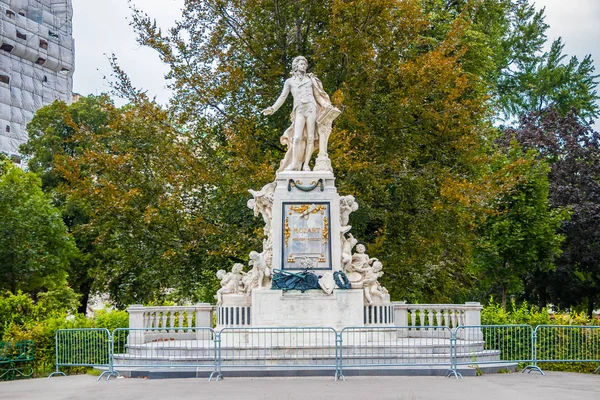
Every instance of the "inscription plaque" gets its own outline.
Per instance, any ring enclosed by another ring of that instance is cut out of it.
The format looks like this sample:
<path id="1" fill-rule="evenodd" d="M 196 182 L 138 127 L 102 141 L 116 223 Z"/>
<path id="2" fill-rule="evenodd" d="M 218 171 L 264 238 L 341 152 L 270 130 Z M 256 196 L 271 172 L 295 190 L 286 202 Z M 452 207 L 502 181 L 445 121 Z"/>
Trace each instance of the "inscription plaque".
<path id="1" fill-rule="evenodd" d="M 283 202 L 282 263 L 282 270 L 332 270 L 330 233 L 331 229 L 330 218 L 330 202 Z"/>

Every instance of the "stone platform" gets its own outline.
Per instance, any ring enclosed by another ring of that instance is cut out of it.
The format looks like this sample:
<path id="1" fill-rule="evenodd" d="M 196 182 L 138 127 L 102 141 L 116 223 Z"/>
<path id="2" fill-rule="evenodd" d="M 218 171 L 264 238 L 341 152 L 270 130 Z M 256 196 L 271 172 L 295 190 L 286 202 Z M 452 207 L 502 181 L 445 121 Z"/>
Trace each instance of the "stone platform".
<path id="1" fill-rule="evenodd" d="M 114 368 L 121 374 L 133 377 L 167 378 L 196 377 L 208 377 L 214 369 L 215 355 L 219 356 L 221 369 L 225 376 L 333 376 L 340 361 L 344 375 L 445 375 L 451 368 L 451 343 L 449 339 L 413 338 L 397 338 L 393 340 L 348 344 L 302 343 L 296 341 L 293 345 L 273 344 L 242 333 L 228 339 L 222 337 L 218 351 L 213 340 L 177 340 L 148 343 L 128 346 L 126 354 L 114 354 Z M 502 370 L 514 370 L 518 364 L 500 361 L 500 351 L 484 350 L 484 342 L 456 340 L 456 353 L 457 371 L 465 375 L 474 375 L 479 372 L 493 373 Z"/>
<path id="2" fill-rule="evenodd" d="M 251 367 L 224 367 L 222 371 L 224 378 L 263 377 L 330 377 L 335 375 L 335 368 L 330 367 L 314 368 L 307 368 L 297 367 L 293 368 Z M 389 366 L 385 368 L 377 367 L 349 367 L 343 369 L 343 375 L 347 377 L 356 376 L 446 376 L 450 368 L 450 364 L 432 367 L 416 366 Z M 213 370 L 205 368 L 184 367 L 152 368 L 136 367 L 138 368 L 115 368 L 121 376 L 133 378 L 162 379 L 198 378 L 209 378 Z M 463 377 L 512 372 L 516 372 L 518 368 L 518 363 L 493 363 L 481 365 L 458 366 L 457 370 Z M 107 369 L 97 368 L 103 371 Z"/>

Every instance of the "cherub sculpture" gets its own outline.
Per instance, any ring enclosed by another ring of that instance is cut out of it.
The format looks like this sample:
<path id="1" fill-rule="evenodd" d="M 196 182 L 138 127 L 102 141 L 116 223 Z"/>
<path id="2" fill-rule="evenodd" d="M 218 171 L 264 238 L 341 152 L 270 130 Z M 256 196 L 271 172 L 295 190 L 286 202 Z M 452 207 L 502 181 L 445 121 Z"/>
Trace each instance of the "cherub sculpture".
<path id="1" fill-rule="evenodd" d="M 370 266 L 372 262 L 376 260 L 375 258 L 371 258 L 365 253 L 366 249 L 363 244 L 357 244 L 356 247 L 356 252 L 352 256 L 351 269 L 362 274 L 367 271 L 365 270 Z"/>
<path id="2" fill-rule="evenodd" d="M 254 211 L 255 216 L 261 215 L 265 223 L 264 232 L 266 236 L 270 236 L 271 227 L 272 213 L 274 191 L 276 187 L 276 182 L 272 182 L 262 187 L 260 191 L 249 190 L 253 197 L 253 198 L 247 201 L 247 206 Z"/>
<path id="3" fill-rule="evenodd" d="M 221 288 L 217 292 L 217 306 L 220 306 L 222 303 L 224 294 L 228 294 L 243 293 L 243 289 L 241 284 L 243 276 L 243 264 L 235 263 L 232 268 L 232 271 L 228 273 L 224 270 L 217 271 L 216 275 L 218 279 L 220 279 Z"/>
<path id="4" fill-rule="evenodd" d="M 358 204 L 355 200 L 354 196 L 350 195 L 345 196 L 340 196 L 340 220 L 341 228 L 343 232 L 347 232 L 349 229 L 349 222 L 349 215 L 354 211 L 358 210 Z"/>
<path id="5" fill-rule="evenodd" d="M 251 251 L 249 255 L 250 260 L 249 264 L 252 268 L 244 281 L 245 289 L 246 292 L 251 292 L 252 289 L 256 288 L 261 289 L 265 288 L 268 284 L 269 279 L 271 275 L 271 271 L 266 262 L 262 253 L 259 253 L 255 251 Z"/>
<path id="6" fill-rule="evenodd" d="M 380 284 L 378 280 L 383 274 L 382 269 L 382 264 L 378 259 L 374 259 L 372 266 L 367 267 L 364 273 L 363 278 L 363 287 L 365 299 L 369 305 L 373 304 L 372 296 L 375 295 L 382 298 L 388 293 L 387 289 L 383 288 Z"/>
<path id="7" fill-rule="evenodd" d="M 352 234 L 348 234 L 347 238 L 344 234 L 341 234 L 342 250 L 342 258 L 341 262 L 342 266 L 342 270 L 345 272 L 350 272 L 349 267 L 352 262 L 352 250 L 358 241 L 354 238 Z"/>

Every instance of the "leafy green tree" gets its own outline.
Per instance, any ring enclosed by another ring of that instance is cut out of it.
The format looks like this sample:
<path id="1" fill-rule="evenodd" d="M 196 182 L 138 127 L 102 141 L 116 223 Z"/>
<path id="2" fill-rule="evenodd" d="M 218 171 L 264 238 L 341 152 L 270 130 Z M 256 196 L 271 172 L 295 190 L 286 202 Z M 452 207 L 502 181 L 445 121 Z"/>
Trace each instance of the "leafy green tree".
<path id="1" fill-rule="evenodd" d="M 202 285 L 211 285 L 210 277 L 217 266 L 210 265 L 211 255 L 222 238 L 209 214 L 204 213 L 204 202 L 212 200 L 214 184 L 213 177 L 205 173 L 211 160 L 196 153 L 196 148 L 189 134 L 170 123 L 167 113 L 154 103 L 145 99 L 121 109 L 115 107 L 106 97 L 99 99 L 89 98 L 88 104 L 67 106 L 64 113 L 51 114 L 40 130 L 39 139 L 44 140 L 46 130 L 51 135 L 53 126 L 66 124 L 71 133 L 64 139 L 57 139 L 58 143 L 82 143 L 81 148 L 74 152 L 55 153 L 52 158 L 51 171 L 61 183 L 56 187 L 69 207 L 80 207 L 84 217 L 73 228 L 80 238 L 89 238 L 89 255 L 95 262 L 86 273 L 94 279 L 94 290 L 108 292 L 117 306 L 122 307 L 132 303 L 145 303 L 159 301 L 168 294 L 198 301 L 199 296 L 208 296 L 208 291 L 202 291 Z M 92 116 L 97 101 L 102 118 L 92 119 L 104 123 L 90 125 L 90 119 L 70 121 L 69 116 L 82 109 Z M 46 146 L 40 143 L 42 155 Z"/>
<path id="2" fill-rule="evenodd" d="M 40 179 L 33 173 L 23 171 L 5 159 L 0 161 L 0 291 L 7 290 L 15 294 L 19 291 L 29 293 L 36 299 L 40 297 L 41 293 L 53 291 L 67 291 L 66 280 L 70 260 L 78 254 L 72 237 L 68 232 L 61 218 L 60 211 L 51 205 L 51 200 L 42 192 Z"/>
<path id="3" fill-rule="evenodd" d="M 573 109 L 565 116 L 554 107 L 540 112 L 533 112 L 523 116 L 518 127 L 507 130 L 507 135 L 517 140 L 526 148 L 535 150 L 539 158 L 550 164 L 549 185 L 549 198 L 552 206 L 556 208 L 569 208 L 572 217 L 561 224 L 560 232 L 566 237 L 562 247 L 562 255 L 557 261 L 557 270 L 532 275 L 529 286 L 531 299 L 544 307 L 548 301 L 562 307 L 583 307 L 590 316 L 600 300 L 600 233 L 598 229 L 600 222 L 600 135 Z"/>
<path id="4" fill-rule="evenodd" d="M 460 13 L 466 14 L 472 23 L 467 29 L 463 39 L 468 49 L 466 57 L 465 69 L 481 80 L 483 90 L 489 94 L 491 103 L 499 113 L 496 117 L 509 121 L 517 119 L 524 113 L 543 110 L 551 104 L 564 115 L 573 107 L 579 110 L 581 117 L 598 117 L 598 77 L 595 73 L 592 59 L 589 54 L 581 60 L 573 56 L 567 60 L 562 39 L 557 37 L 548 47 L 547 31 L 549 26 L 545 21 L 544 9 L 536 10 L 534 2 L 527 0 L 488 0 L 476 1 L 460 0 L 449 2 L 442 0 L 424 0 L 423 3 L 436 22 L 431 29 L 431 36 L 436 39 L 444 36 Z"/>
<path id="5" fill-rule="evenodd" d="M 285 151 L 277 139 L 290 122 L 284 111 L 266 119 L 259 112 L 274 101 L 290 71 L 293 56 L 304 54 L 336 104 L 344 108 L 330 140 L 330 153 L 341 194 L 353 193 L 362 206 L 351 218 L 355 236 L 367 241 L 369 253 L 385 261 L 387 285 L 394 296 L 415 300 L 444 301 L 473 284 L 470 272 L 473 215 L 457 202 L 446 200 L 443 194 L 466 182 L 475 186 L 485 181 L 486 143 L 493 132 L 487 123 L 486 94 L 464 68 L 468 62 L 464 34 L 471 22 L 460 12 L 440 39 L 432 42 L 430 28 L 436 19 L 422 7 L 421 1 L 282 1 L 212 1 L 186 3 L 182 18 L 171 31 L 164 33 L 140 10 L 134 10 L 133 26 L 138 30 L 140 44 L 155 48 L 170 67 L 169 76 L 174 94 L 170 108 L 173 117 L 191 133 L 199 157 L 211 159 L 207 166 L 209 176 L 218 177 L 201 213 L 214 220 L 227 244 L 217 249 L 222 257 L 244 259 L 250 244 L 259 249 L 259 224 L 244 207 L 248 188 L 258 188 L 273 179 L 274 172 Z M 140 92 L 133 89 L 117 65 L 118 88 L 134 101 Z"/>
<path id="6" fill-rule="evenodd" d="M 527 277 L 536 272 L 546 272 L 554 269 L 555 258 L 560 254 L 560 244 L 564 238 L 556 232 L 561 223 L 568 216 L 562 209 L 551 209 L 548 199 L 548 177 L 549 167 L 542 161 L 535 160 L 533 152 L 521 155 L 518 144 L 512 143 L 508 150 L 506 173 L 514 174 L 516 182 L 510 189 L 497 199 L 494 209 L 481 226 L 480 240 L 476 258 L 477 264 L 481 272 L 481 286 L 491 291 L 487 294 L 500 294 L 502 307 L 506 307 L 507 297 L 510 293 L 522 297 Z"/>
<path id="7" fill-rule="evenodd" d="M 109 122 L 118 117 L 119 113 L 108 96 L 104 95 L 96 96 L 91 95 L 83 98 L 71 105 L 67 105 L 63 102 L 57 101 L 37 111 L 33 119 L 28 126 L 29 141 L 21 146 L 21 152 L 29 157 L 28 168 L 41 178 L 43 191 L 51 196 L 54 205 L 60 209 L 64 222 L 73 236 L 79 251 L 77 257 L 71 260 L 69 272 L 69 282 L 76 292 L 81 294 L 78 311 L 84 314 L 87 310 L 87 304 L 92 291 L 95 277 L 93 271 L 102 264 L 102 256 L 97 250 L 95 243 L 97 236 L 96 231 L 82 229 L 89 221 L 93 212 L 88 201 L 84 198 L 72 195 L 68 177 L 70 171 L 64 167 L 66 158 L 79 157 L 84 154 L 87 144 L 78 140 L 75 135 L 79 129 L 99 134 L 105 130 Z M 85 171 L 87 166 L 80 166 Z"/>

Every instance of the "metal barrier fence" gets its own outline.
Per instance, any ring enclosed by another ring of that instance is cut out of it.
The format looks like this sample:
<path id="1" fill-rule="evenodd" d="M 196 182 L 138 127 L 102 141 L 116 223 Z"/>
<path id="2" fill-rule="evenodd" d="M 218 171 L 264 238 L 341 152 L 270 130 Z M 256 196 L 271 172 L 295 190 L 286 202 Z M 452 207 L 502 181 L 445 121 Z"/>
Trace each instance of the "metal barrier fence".
<path id="1" fill-rule="evenodd" d="M 482 325 L 480 326 L 460 326 L 455 329 L 454 334 L 456 340 L 454 357 L 456 366 L 461 365 L 467 365 L 477 369 L 479 365 L 490 364 L 500 365 L 505 364 L 514 364 L 522 362 L 532 362 L 534 344 L 533 337 L 533 328 L 529 325 Z"/>
<path id="2" fill-rule="evenodd" d="M 230 368 L 243 366 L 248 371 L 264 368 L 273 368 L 291 370 L 297 373 L 301 370 L 311 369 L 330 370 L 337 381 L 338 375 L 338 356 L 337 333 L 333 328 L 325 327 L 239 328 L 223 328 L 218 335 L 218 376 L 222 376 L 222 370 Z"/>
<path id="3" fill-rule="evenodd" d="M 60 368 L 81 366 L 107 368 L 99 378 L 117 376 L 117 369 L 142 367 L 153 368 L 187 368 L 210 373 L 209 380 L 222 378 L 223 372 L 240 369 L 248 373 L 273 369 L 292 371 L 294 375 L 308 371 L 331 371 L 336 380 L 345 378 L 343 372 L 371 368 L 399 369 L 405 367 L 448 368 L 446 375 L 460 378 L 459 366 L 477 367 L 484 364 L 513 365 L 520 363 L 529 364 L 523 370 L 543 372 L 537 363 L 552 362 L 579 362 L 600 363 L 600 326 L 570 326 L 540 325 L 535 330 L 529 325 L 485 325 L 481 326 L 459 326 L 454 329 L 439 326 L 399 327 L 347 327 L 338 332 L 330 327 L 249 328 L 229 327 L 217 332 L 210 328 L 166 327 L 133 329 L 119 328 L 110 333 L 107 329 L 76 329 L 58 330 L 55 337 L 56 369 L 50 376 L 61 374 Z M 410 328 L 420 333 L 418 338 L 409 333 Z"/>
<path id="4" fill-rule="evenodd" d="M 61 367 L 105 367 L 109 369 L 103 372 L 97 380 L 108 374 L 107 379 L 118 374 L 113 370 L 113 363 L 112 358 L 113 352 L 112 343 L 112 337 L 108 329 L 62 329 L 56 331 L 55 338 L 55 343 L 56 371 L 51 373 L 49 377 L 56 375 L 66 375 L 58 369 Z"/>
<path id="5" fill-rule="evenodd" d="M 131 368 L 140 367 L 163 368 L 181 367 L 198 371 L 203 369 L 209 371 L 211 380 L 217 369 L 217 344 L 214 329 L 208 328 L 175 327 L 177 328 L 159 327 L 157 328 L 118 328 L 114 330 L 112 335 L 114 344 L 113 361 L 113 368 Z"/>
<path id="6" fill-rule="evenodd" d="M 537 370 L 543 374 L 543 370 L 536 364 L 541 363 L 551 363 L 583 362 L 594 363 L 600 362 L 600 326 L 571 326 L 549 325 L 540 325 L 535 328 L 533 337 L 536 344 L 534 356 L 532 358 L 532 364 L 527 366 L 525 370 Z M 595 372 L 599 371 L 600 367 L 598 367 Z"/>
<path id="7" fill-rule="evenodd" d="M 452 374 L 452 332 L 448 327 L 432 326 L 406 326 L 404 327 L 349 327 L 342 329 L 339 335 L 339 376 L 344 379 L 343 370 L 355 370 L 366 367 L 391 369 L 395 367 L 416 366 L 449 366 L 448 375 Z M 409 329 L 417 330 L 421 333 L 420 337 L 409 337 Z"/>

